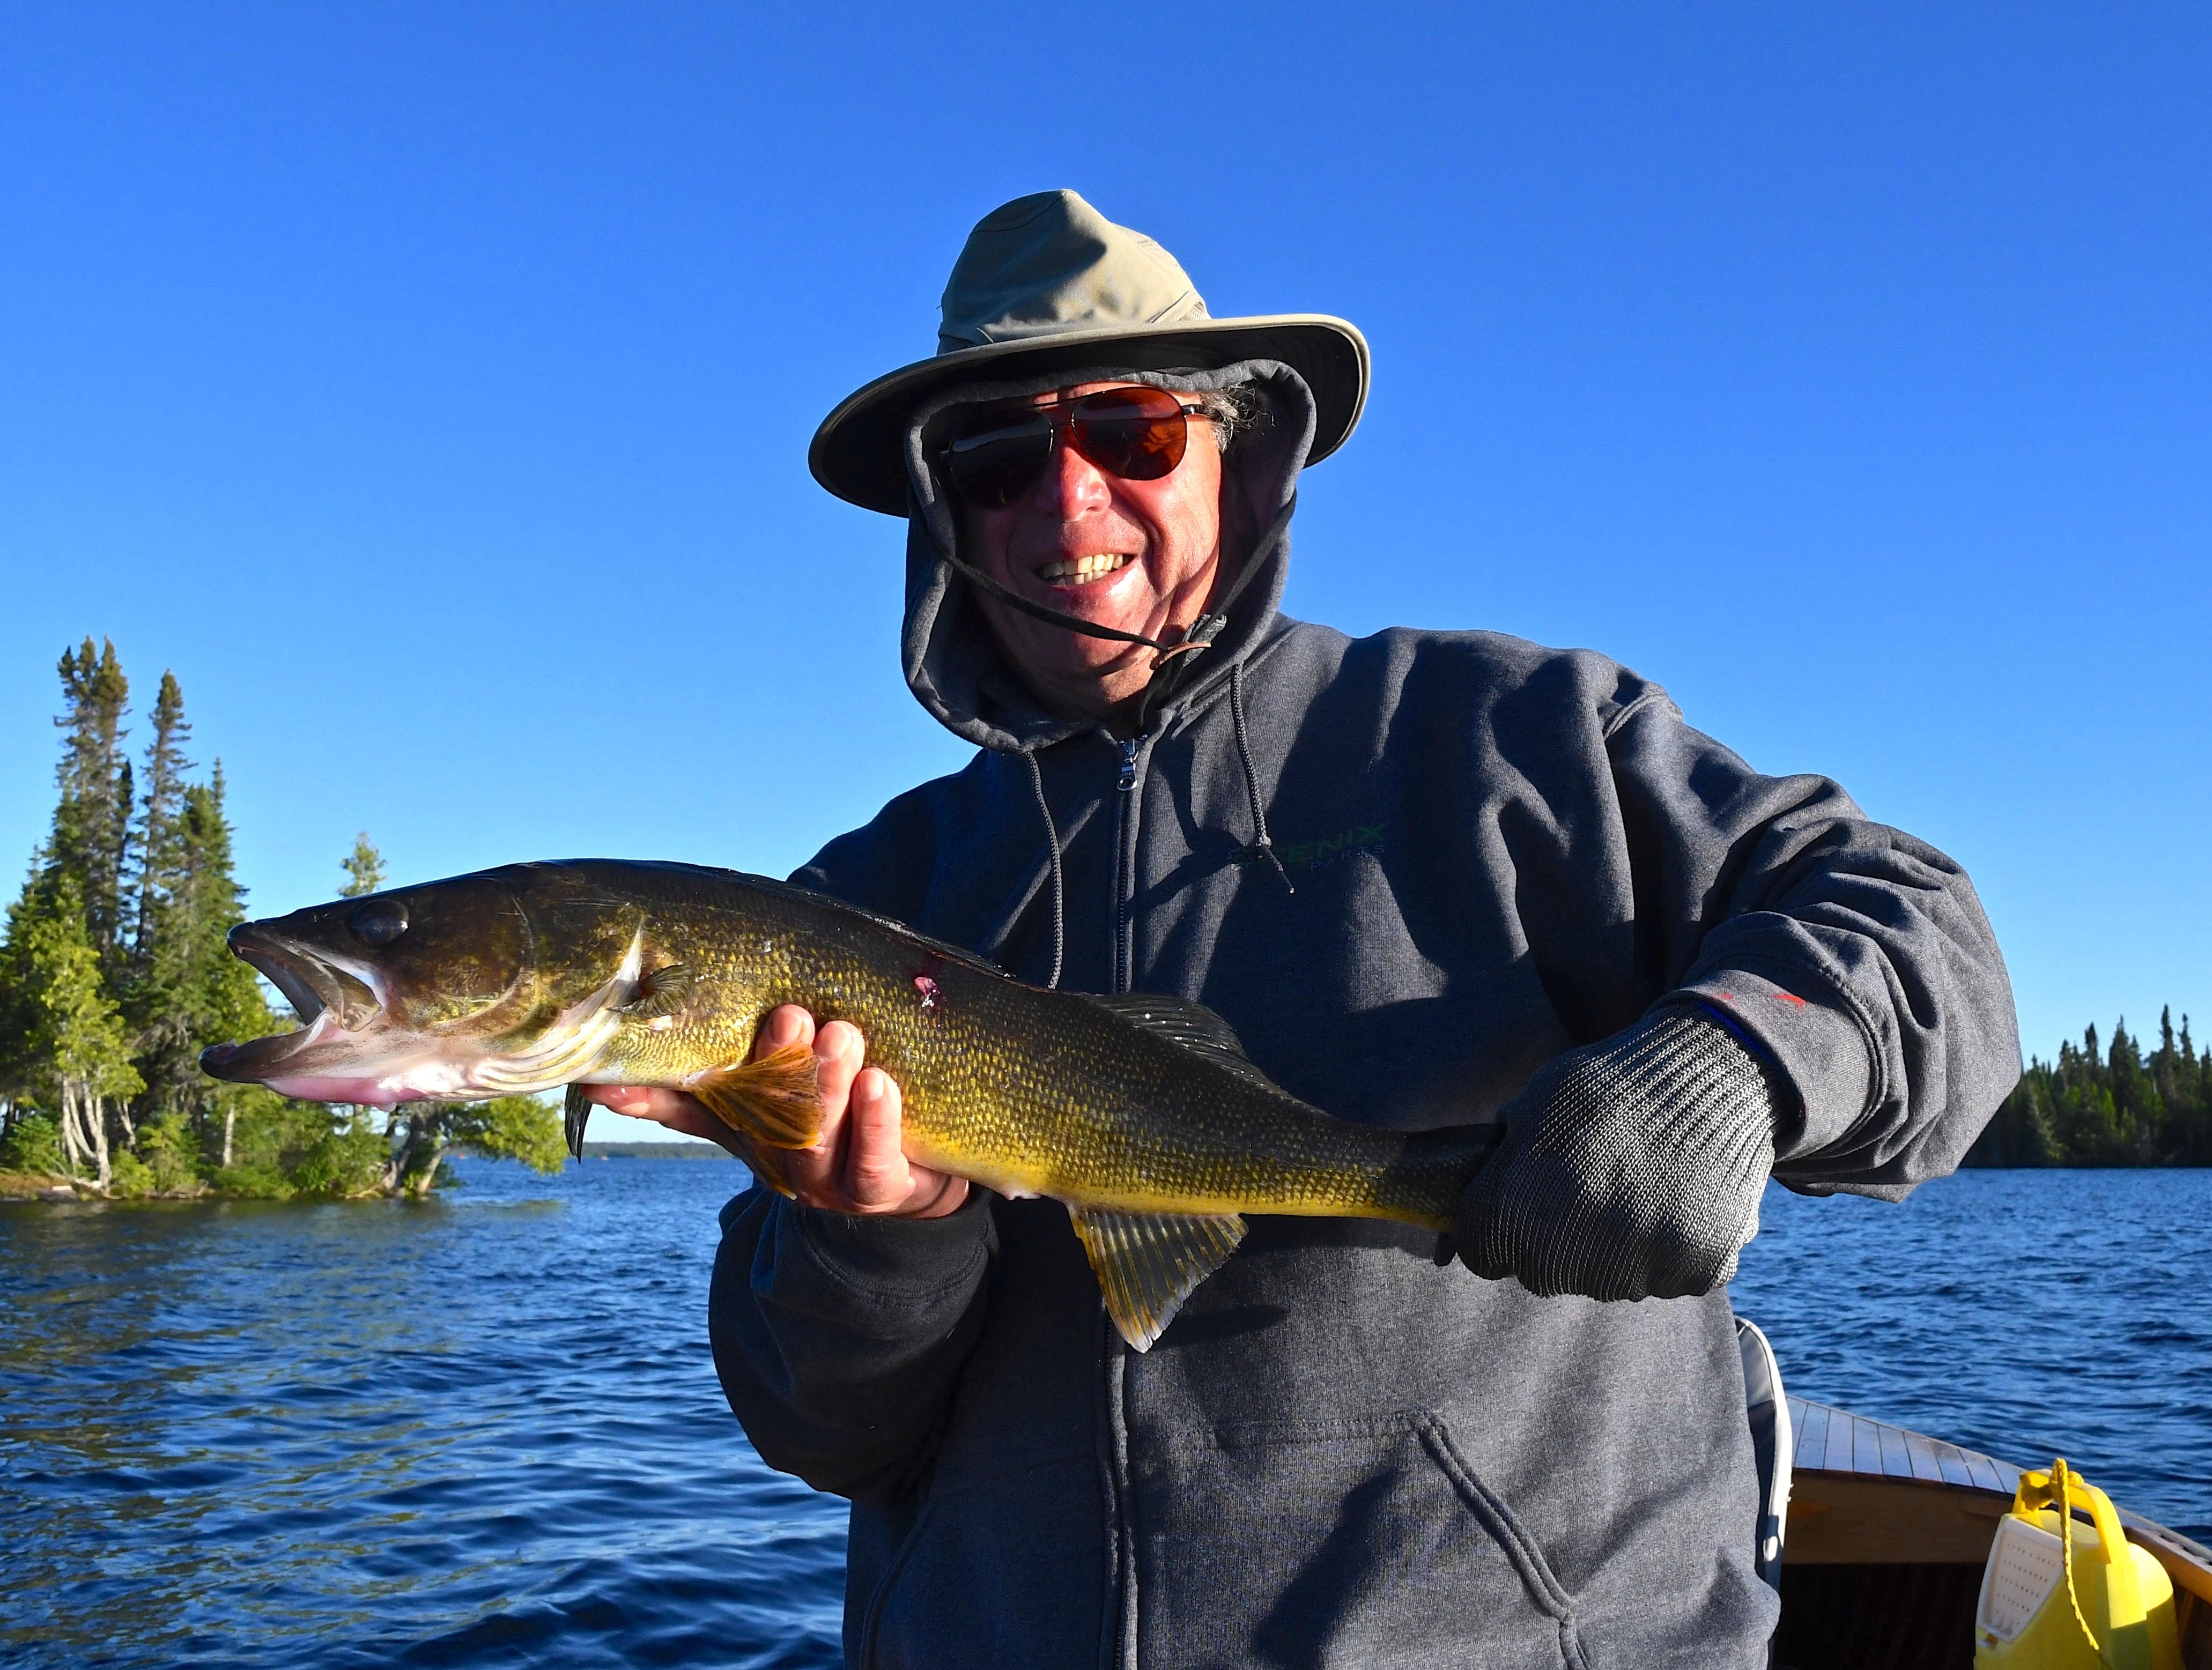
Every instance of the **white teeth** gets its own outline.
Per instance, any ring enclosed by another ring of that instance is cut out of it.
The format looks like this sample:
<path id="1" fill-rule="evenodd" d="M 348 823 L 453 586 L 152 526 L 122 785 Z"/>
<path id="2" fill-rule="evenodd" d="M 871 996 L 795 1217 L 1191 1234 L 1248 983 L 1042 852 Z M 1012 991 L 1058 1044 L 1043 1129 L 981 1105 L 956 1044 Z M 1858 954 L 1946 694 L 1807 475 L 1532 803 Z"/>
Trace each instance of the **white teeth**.
<path id="1" fill-rule="evenodd" d="M 1047 564 L 1038 571 L 1041 578 L 1048 581 L 1072 579 L 1079 584 L 1103 577 L 1117 570 L 1134 559 L 1127 553 L 1090 553 L 1073 559 L 1062 559 Z"/>

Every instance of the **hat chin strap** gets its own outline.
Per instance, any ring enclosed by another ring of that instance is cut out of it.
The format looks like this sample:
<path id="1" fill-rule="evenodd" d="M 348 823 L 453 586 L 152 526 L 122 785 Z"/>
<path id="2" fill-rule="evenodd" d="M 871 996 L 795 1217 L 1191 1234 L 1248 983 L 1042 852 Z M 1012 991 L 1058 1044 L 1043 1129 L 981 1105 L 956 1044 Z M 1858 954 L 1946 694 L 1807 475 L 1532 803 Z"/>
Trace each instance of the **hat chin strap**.
<path id="1" fill-rule="evenodd" d="M 1140 706 L 1141 722 L 1147 722 L 1157 695 L 1165 695 L 1170 683 L 1165 675 L 1180 671 L 1176 660 L 1189 653 L 1206 650 L 1226 627 L 1230 611 L 1278 543 L 1295 508 L 1296 496 L 1293 493 L 1257 542 L 1237 576 L 1214 607 L 1200 616 L 1176 643 L 1095 623 L 1024 598 L 956 554 L 939 546 L 939 555 L 945 562 L 985 592 L 1018 611 L 1045 622 L 1095 638 L 1133 644 L 1156 650 L 1159 654 Z"/>

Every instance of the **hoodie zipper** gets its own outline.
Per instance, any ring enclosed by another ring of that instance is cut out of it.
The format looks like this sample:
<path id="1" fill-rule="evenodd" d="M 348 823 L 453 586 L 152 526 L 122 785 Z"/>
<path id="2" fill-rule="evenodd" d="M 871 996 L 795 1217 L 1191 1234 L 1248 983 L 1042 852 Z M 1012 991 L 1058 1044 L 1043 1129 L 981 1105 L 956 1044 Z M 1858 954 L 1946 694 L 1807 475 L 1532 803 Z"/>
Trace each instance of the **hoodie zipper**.
<path id="1" fill-rule="evenodd" d="M 1127 1353 L 1102 1316 L 1103 1391 L 1106 1408 L 1109 1472 L 1112 1489 L 1110 1532 L 1115 1545 L 1115 1598 L 1109 1621 L 1111 1635 L 1101 1661 L 1118 1670 L 1134 1670 L 1137 1665 L 1138 1560 L 1133 1530 L 1132 1487 L 1127 1399 Z M 1112 988 L 1117 993 L 1129 991 L 1133 977 L 1131 938 L 1140 738 L 1118 739 L 1120 759 L 1115 786 L 1115 871 Z"/>
<path id="2" fill-rule="evenodd" d="M 1133 977 L 1129 944 L 1131 896 L 1133 890 L 1133 852 L 1135 829 L 1135 792 L 1138 771 L 1139 738 L 1120 739 L 1121 762 L 1116 786 L 1116 873 L 1113 986 L 1117 993 L 1129 991 Z"/>

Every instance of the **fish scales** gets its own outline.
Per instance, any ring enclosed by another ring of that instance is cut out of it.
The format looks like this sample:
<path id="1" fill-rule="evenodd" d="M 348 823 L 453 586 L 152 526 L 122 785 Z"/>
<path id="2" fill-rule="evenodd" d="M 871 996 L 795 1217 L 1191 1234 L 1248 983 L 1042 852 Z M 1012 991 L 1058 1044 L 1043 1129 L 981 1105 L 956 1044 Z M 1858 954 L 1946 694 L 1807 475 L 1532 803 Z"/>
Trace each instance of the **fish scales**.
<path id="1" fill-rule="evenodd" d="M 730 995 L 694 1005 L 691 1025 L 652 1035 L 611 1061 L 631 1082 L 653 1082 L 742 1052 L 767 1011 L 787 1001 L 856 1025 L 868 1039 L 869 1057 L 902 1084 L 909 1149 L 918 1161 L 1024 1192 L 1131 1207 L 1335 1212 L 1381 1204 L 1376 1187 L 1402 1145 L 1389 1133 L 1373 1132 L 1366 1157 L 1347 1153 L 1347 1128 L 1278 1091 L 1265 1091 L 1164 1040 L 1109 1025 L 1078 996 L 1036 991 L 958 963 L 931 962 L 924 942 L 853 933 L 834 911 L 768 896 L 757 920 L 718 913 L 654 935 L 673 959 L 690 963 Z M 935 966 L 930 1003 L 914 983 L 925 966 Z"/>
<path id="2" fill-rule="evenodd" d="M 1066 1203 L 1125 1336 L 1148 1345 L 1194 1284 L 1234 1249 L 1244 1212 L 1376 1217 L 1444 1231 L 1490 1138 L 1482 1131 L 1405 1134 L 1339 1120 L 1293 1097 L 1252 1067 L 1218 1017 L 1170 998 L 1099 999 L 1024 985 L 958 949 L 787 883 L 681 865 L 584 860 L 520 865 L 327 905 L 238 929 L 232 944 L 292 997 L 306 1024 L 300 1032 L 207 1051 L 208 1071 L 323 1099 L 386 1102 L 433 1095 L 464 1097 L 580 1083 L 664 1085 L 696 1093 L 756 1148 L 805 1145 L 819 1126 L 811 1058 L 753 1060 L 755 1035 L 768 1011 L 787 1002 L 861 1030 L 869 1058 L 902 1086 L 903 1145 L 911 1159 L 1009 1195 L 1045 1195 Z"/>

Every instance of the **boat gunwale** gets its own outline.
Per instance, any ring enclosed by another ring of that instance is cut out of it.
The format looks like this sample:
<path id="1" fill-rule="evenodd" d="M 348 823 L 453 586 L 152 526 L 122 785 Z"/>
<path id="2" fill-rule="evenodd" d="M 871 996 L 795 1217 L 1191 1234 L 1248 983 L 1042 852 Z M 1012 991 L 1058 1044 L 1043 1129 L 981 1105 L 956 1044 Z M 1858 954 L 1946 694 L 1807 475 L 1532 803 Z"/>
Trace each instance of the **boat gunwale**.
<path id="1" fill-rule="evenodd" d="M 1974 1497 L 1998 1505 L 1990 1517 L 1994 1521 L 2009 1508 L 2021 1469 L 2001 1460 L 1831 1405 L 1788 1394 L 1794 1431 L 1799 1438 L 1792 1459 L 1792 1477 L 1848 1479 L 1893 1486 L 1917 1486 L 1935 1492 Z M 2212 1549 L 2146 1516 L 2115 1503 L 2118 1516 L 2130 1540 L 2148 1550 L 2164 1567 L 2176 1586 L 2203 1603 L 2212 1604 Z M 1961 1459 L 1970 1479 L 1958 1481 L 1939 1467 L 1945 1450 Z M 1931 1479 L 1912 1464 L 1933 1458 L 1939 1465 L 1938 1475 Z M 1841 1453 L 1836 1448 L 1836 1420 L 1841 1417 L 1848 1441 Z M 1985 1484 L 1972 1478 L 1977 1462 L 1996 1484 Z M 1863 1451 L 1877 1463 L 1870 1467 L 1856 1464 Z M 1785 1534 L 1783 1560 L 1790 1561 L 1790 1541 Z M 1817 1440 L 1821 1460 L 1808 1456 Z M 1828 1465 L 1831 1455 L 1846 1465 Z"/>

